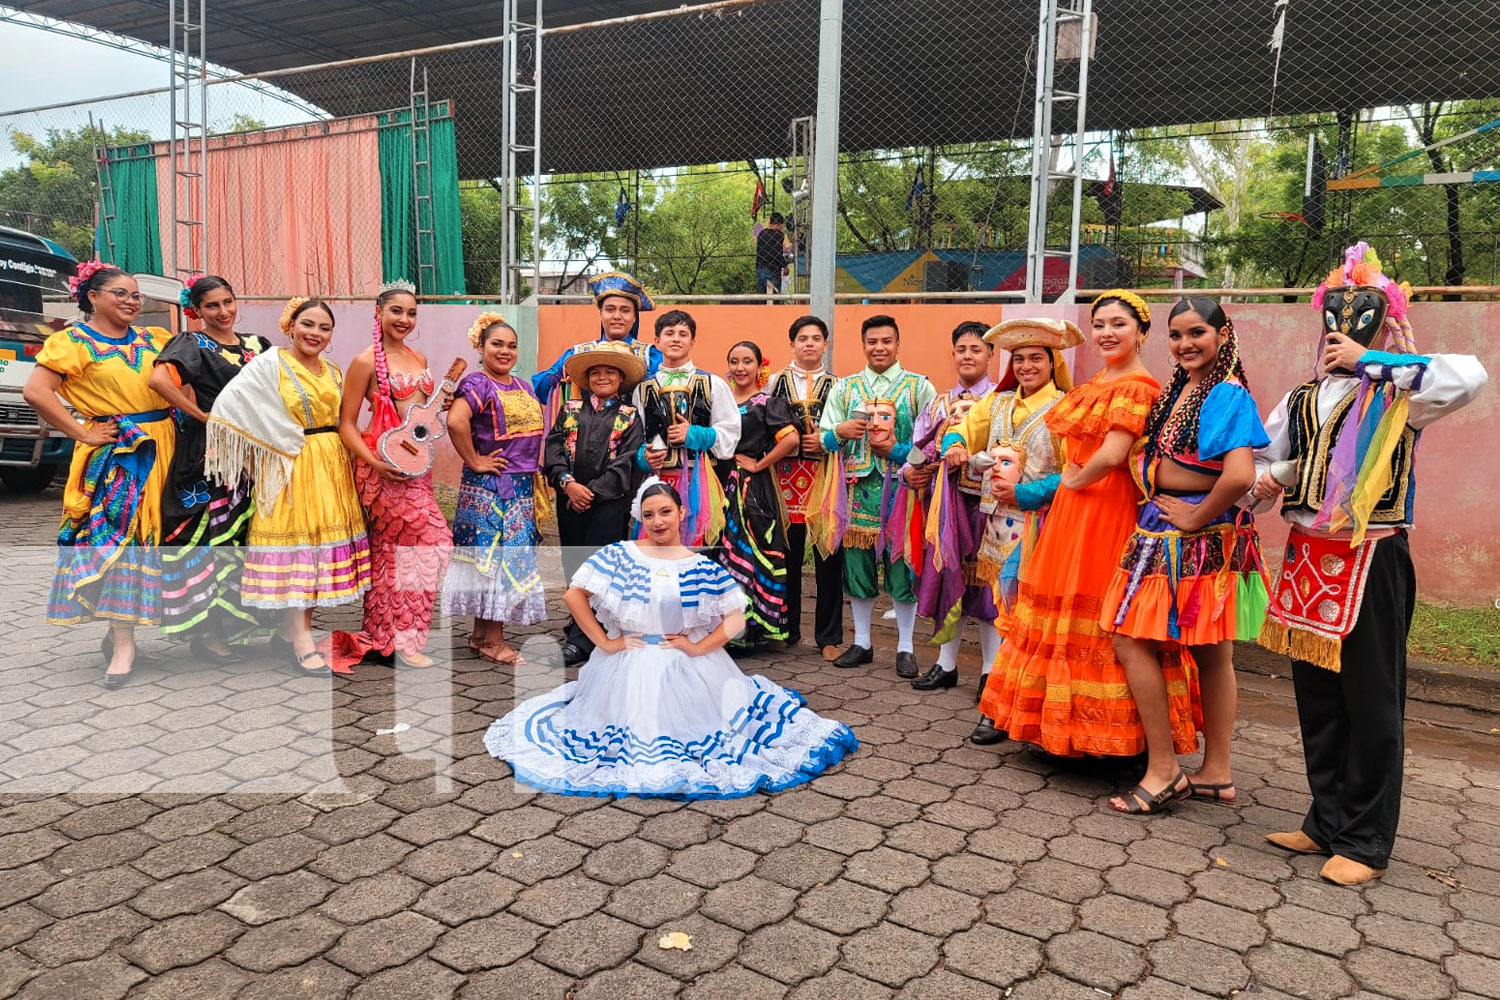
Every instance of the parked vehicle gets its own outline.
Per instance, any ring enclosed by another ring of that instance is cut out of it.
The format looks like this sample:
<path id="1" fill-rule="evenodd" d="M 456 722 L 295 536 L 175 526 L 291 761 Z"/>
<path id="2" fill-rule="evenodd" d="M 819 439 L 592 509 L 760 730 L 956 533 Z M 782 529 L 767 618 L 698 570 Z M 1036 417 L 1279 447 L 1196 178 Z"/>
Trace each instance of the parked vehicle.
<path id="1" fill-rule="evenodd" d="M 44 490 L 71 458 L 73 440 L 46 425 L 22 397 L 22 389 L 35 366 L 34 360 L 48 335 L 67 326 L 64 319 L 47 317 L 44 303 L 67 298 L 67 279 L 76 271 L 77 260 L 57 243 L 23 231 L 0 226 L 0 479 L 11 492 L 33 493 Z"/>

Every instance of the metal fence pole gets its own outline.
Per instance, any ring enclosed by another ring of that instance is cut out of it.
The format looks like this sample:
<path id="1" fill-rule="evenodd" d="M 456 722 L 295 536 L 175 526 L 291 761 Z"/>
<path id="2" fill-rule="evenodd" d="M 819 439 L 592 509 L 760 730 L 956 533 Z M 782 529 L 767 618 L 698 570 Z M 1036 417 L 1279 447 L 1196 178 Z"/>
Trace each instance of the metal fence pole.
<path id="1" fill-rule="evenodd" d="M 810 234 L 809 287 L 811 312 L 824 320 L 833 330 L 839 181 L 839 123 L 843 20 L 843 0 L 821 0 L 815 142 L 813 153 Z M 833 347 L 831 335 L 828 354 L 831 359 Z"/>

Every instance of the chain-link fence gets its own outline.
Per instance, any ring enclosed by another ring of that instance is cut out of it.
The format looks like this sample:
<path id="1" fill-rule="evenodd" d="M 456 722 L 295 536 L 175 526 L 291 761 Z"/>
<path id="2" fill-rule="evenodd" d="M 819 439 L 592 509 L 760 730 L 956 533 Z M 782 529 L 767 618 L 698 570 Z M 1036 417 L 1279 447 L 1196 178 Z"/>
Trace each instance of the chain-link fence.
<path id="1" fill-rule="evenodd" d="M 189 218 L 193 178 L 175 178 L 165 144 L 172 116 L 164 93 L 0 115 L 10 149 L 0 176 L 0 222 L 54 238 L 82 257 L 97 249 L 140 270 L 170 270 L 173 231 L 189 248 L 200 230 L 209 267 L 237 277 L 245 295 L 277 296 L 310 290 L 361 296 L 390 276 L 418 279 L 425 294 L 480 297 L 500 293 L 507 238 L 515 239 L 527 289 L 565 296 L 583 293 L 585 276 L 614 266 L 632 269 L 664 296 L 760 293 L 768 262 L 786 265 L 785 291 L 805 291 L 812 151 L 817 135 L 820 0 L 751 0 L 636 13 L 601 23 L 567 23 L 574 4 L 553 0 L 542 40 L 541 244 L 532 245 L 529 180 L 507 188 L 503 46 L 496 40 L 276 74 L 257 82 L 209 86 L 208 206 L 204 220 Z M 1080 157 L 1065 136 L 1051 139 L 1050 166 L 1084 173 L 1079 283 L 1281 290 L 1315 284 L 1342 246 L 1362 237 L 1378 247 L 1393 272 L 1418 286 L 1496 286 L 1500 277 L 1500 8 L 1489 0 L 1196 0 L 1167 7 L 1149 0 L 1094 0 L 1097 29 L 1087 84 L 1088 128 Z M 844 294 L 982 291 L 1024 288 L 1039 16 L 1036 0 L 870 0 L 843 4 L 837 285 Z M 1066 245 L 1072 209 L 1067 183 L 1050 200 L 1048 243 Z M 1056 67 L 1058 89 L 1077 86 L 1077 41 Z M 518 95 L 517 148 L 531 144 L 530 95 Z M 531 82 L 535 40 L 518 37 L 518 82 Z M 761 232 L 775 214 L 785 220 L 781 255 Z M 1061 101 L 1054 131 L 1067 132 L 1074 112 Z"/>

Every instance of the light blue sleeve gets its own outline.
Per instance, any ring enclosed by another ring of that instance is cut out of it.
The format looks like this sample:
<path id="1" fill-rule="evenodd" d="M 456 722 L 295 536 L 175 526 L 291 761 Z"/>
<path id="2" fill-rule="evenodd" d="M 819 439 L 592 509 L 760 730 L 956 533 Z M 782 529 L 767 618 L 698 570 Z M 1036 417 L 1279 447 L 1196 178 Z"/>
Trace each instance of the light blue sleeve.
<path id="1" fill-rule="evenodd" d="M 715 428 L 696 425 L 687 428 L 684 444 L 689 451 L 704 452 L 709 451 L 714 445 L 717 439 Z"/>
<path id="2" fill-rule="evenodd" d="M 1033 482 L 1020 483 L 1015 486 L 1017 505 L 1022 511 L 1030 511 L 1039 510 L 1051 503 L 1060 485 L 1060 473 L 1054 473 Z"/>
<path id="3" fill-rule="evenodd" d="M 1203 402 L 1199 417 L 1198 458 L 1202 461 L 1218 460 L 1238 447 L 1263 448 L 1271 441 L 1261 420 L 1253 396 L 1242 386 L 1228 381 L 1214 387 Z"/>

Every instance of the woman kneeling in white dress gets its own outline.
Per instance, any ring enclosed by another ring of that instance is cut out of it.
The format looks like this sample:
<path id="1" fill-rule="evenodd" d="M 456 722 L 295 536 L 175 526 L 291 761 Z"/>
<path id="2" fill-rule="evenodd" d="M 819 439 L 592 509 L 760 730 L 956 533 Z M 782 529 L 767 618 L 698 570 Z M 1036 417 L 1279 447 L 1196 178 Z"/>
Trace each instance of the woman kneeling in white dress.
<path id="1" fill-rule="evenodd" d="M 606 546 L 579 569 L 562 599 L 596 648 L 576 681 L 526 701 L 490 727 L 484 742 L 494 756 L 508 762 L 519 780 L 542 791 L 575 795 L 728 798 L 779 791 L 811 780 L 859 746 L 849 727 L 811 712 L 800 695 L 761 676 L 743 675 L 723 647 L 745 628 L 746 596 L 720 565 L 678 544 L 683 502 L 674 487 L 653 478 L 643 484 L 632 513 L 644 526 L 644 538 Z"/>

